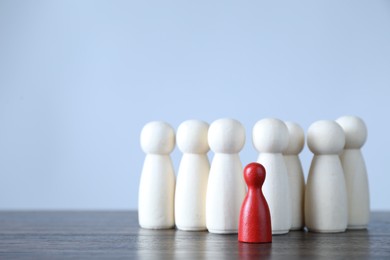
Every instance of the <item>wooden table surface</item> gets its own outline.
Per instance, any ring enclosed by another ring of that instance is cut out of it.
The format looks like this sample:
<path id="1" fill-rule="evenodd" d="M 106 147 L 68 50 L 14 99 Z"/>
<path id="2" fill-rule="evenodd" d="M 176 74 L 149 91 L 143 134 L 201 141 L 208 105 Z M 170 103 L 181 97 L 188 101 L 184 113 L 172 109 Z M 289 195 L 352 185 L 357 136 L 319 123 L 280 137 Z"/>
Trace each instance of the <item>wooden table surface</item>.
<path id="1" fill-rule="evenodd" d="M 159 259 L 257 259 L 261 256 L 265 257 L 288 258 L 319 258 L 332 259 L 337 258 L 360 259 L 371 258 L 390 259 L 390 212 L 376 212 L 372 213 L 368 230 L 352 231 L 336 234 L 323 234 L 300 231 L 295 231 L 285 235 L 273 236 L 273 244 L 247 244 L 237 242 L 237 235 L 219 235 L 206 232 L 187 232 L 175 230 L 146 230 L 138 227 L 137 212 L 91 212 L 87 211 L 77 212 L 60 211 L 58 212 L 0 212 L 0 259 L 34 259 L 101 258 L 114 259 L 118 258 Z"/>

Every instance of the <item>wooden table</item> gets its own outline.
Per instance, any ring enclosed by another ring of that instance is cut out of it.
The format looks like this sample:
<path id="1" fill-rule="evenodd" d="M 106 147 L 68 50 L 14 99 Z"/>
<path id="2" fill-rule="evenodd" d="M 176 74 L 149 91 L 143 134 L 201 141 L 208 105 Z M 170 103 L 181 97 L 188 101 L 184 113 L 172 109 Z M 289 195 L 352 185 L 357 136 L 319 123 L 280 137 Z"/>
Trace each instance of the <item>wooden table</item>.
<path id="1" fill-rule="evenodd" d="M 385 258 L 390 259 L 390 212 L 376 212 L 372 214 L 368 230 L 352 231 L 336 234 L 323 234 L 300 231 L 295 231 L 285 235 L 273 236 L 273 244 L 247 244 L 237 242 L 237 235 L 219 235 L 206 232 L 187 232 L 175 230 L 146 230 L 138 227 L 137 215 L 136 211 L 128 212 L 76 212 L 0 212 L 0 259 L 24 259 L 102 258 L 113 259 L 117 258 L 162 259 L 217 259 L 238 258 L 247 259 L 263 257 L 306 258 Z"/>

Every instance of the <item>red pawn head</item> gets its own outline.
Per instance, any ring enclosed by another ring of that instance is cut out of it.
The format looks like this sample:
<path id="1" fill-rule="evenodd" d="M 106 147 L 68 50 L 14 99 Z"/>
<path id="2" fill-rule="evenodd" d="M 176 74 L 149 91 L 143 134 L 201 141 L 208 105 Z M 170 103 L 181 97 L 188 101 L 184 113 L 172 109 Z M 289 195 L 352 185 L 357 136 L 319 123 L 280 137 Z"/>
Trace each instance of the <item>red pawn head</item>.
<path id="1" fill-rule="evenodd" d="M 249 163 L 244 170 L 244 178 L 248 186 L 248 192 L 242 204 L 240 214 L 238 235 L 238 239 L 240 242 L 255 243 L 267 243 L 272 242 L 272 233 L 270 213 L 269 208 L 261 189 L 265 180 L 266 172 L 265 168 L 260 163 Z"/>
<path id="2" fill-rule="evenodd" d="M 265 169 L 262 164 L 256 163 L 249 163 L 244 169 L 244 178 L 247 184 L 249 190 L 249 187 L 258 188 L 262 189 L 261 188 L 264 182 L 266 173 Z"/>

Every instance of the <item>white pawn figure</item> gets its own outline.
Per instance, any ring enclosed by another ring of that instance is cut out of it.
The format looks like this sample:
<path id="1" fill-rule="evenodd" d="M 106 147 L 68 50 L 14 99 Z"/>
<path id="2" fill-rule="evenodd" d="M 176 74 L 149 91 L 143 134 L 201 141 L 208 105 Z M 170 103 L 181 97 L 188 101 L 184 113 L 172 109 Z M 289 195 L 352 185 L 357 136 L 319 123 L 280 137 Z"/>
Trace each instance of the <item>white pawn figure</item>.
<path id="1" fill-rule="evenodd" d="M 175 138 L 174 131 L 171 126 L 163 122 L 155 121 L 146 124 L 142 130 L 140 139 L 142 150 L 147 154 L 144 163 L 140 181 L 139 192 L 138 211 L 139 223 L 142 228 L 157 229 L 165 229 L 174 227 L 174 202 L 175 180 L 174 171 L 170 155 L 175 145 Z"/>
<path id="2" fill-rule="evenodd" d="M 178 172 L 175 196 L 175 221 L 178 229 L 190 231 L 202 230 L 206 230 L 206 193 L 210 166 L 207 155 L 209 148 L 207 137 L 208 133 L 208 124 L 202 121 L 196 120 L 187 120 L 180 125 L 178 129 L 176 138 L 178 147 L 183 153 Z"/>
<path id="3" fill-rule="evenodd" d="M 301 230 L 304 226 L 304 197 L 305 183 L 303 171 L 300 159 L 299 158 L 299 154 L 302 150 L 304 146 L 305 139 L 303 130 L 298 124 L 291 122 L 285 122 L 288 129 L 289 135 L 289 139 L 287 149 L 283 153 L 286 166 L 289 178 L 289 183 L 291 203 L 291 230 Z"/>
<path id="4" fill-rule="evenodd" d="M 309 127 L 307 135 L 307 141 L 309 148 L 314 154 L 309 172 L 305 194 L 305 222 L 309 231 L 322 232 L 344 232 L 347 226 L 348 212 L 347 195 L 345 181 L 339 155 L 343 149 L 345 142 L 345 136 L 343 130 L 335 121 L 326 120 L 322 120 L 314 123 Z"/>
<path id="5" fill-rule="evenodd" d="M 263 192 L 269 206 L 272 226 L 272 234 L 283 234 L 288 233 L 291 227 L 291 202 L 288 175 L 286 165 L 282 153 L 287 148 L 289 137 L 287 127 L 283 121 L 277 119 L 267 118 L 257 122 L 253 128 L 253 145 L 260 154 L 257 161 L 265 167 L 267 174 L 267 176 L 263 185 Z"/>
<path id="6" fill-rule="evenodd" d="M 367 136 L 367 129 L 365 124 L 362 119 L 354 116 L 345 116 L 335 120 L 344 130 L 346 141 L 343 152 L 340 156 L 345 178 L 346 184 L 348 203 L 348 229 L 366 229 L 369 219 L 370 210 L 369 195 L 368 178 L 365 163 L 360 149 L 365 143 Z"/>
<path id="7" fill-rule="evenodd" d="M 246 187 L 244 182 L 242 165 L 238 154 L 243 147 L 245 142 L 245 130 L 241 123 L 233 119 L 220 119 L 213 122 L 210 126 L 208 133 L 208 141 L 211 149 L 215 154 L 212 161 L 211 166 L 208 183 L 206 199 L 206 221 L 207 229 L 212 233 L 217 233 L 226 234 L 238 232 L 239 215 L 241 206 L 246 194 Z"/>

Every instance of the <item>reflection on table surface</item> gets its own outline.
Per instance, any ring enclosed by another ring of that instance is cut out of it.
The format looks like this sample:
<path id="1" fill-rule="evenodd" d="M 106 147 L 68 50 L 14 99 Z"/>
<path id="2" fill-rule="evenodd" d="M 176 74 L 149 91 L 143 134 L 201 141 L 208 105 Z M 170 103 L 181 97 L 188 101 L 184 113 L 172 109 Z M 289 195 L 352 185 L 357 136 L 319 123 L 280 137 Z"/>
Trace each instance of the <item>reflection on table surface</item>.
<path id="1" fill-rule="evenodd" d="M 287 257 L 291 256 L 317 258 L 350 256 L 369 256 L 371 246 L 370 239 L 370 231 L 366 230 L 352 231 L 348 231 L 343 233 L 331 234 L 312 233 L 304 231 L 293 231 L 285 235 L 279 235 L 273 236 L 273 243 L 257 244 L 241 243 L 237 241 L 237 234 L 225 235 L 213 234 L 206 232 L 190 232 L 175 230 L 148 230 L 139 228 L 136 245 L 137 249 L 137 256 L 141 259 L 157 259 L 163 257 L 167 257 L 175 259 L 226 259 L 231 258 L 250 259 L 262 257 L 268 258 L 274 256 Z"/>
<path id="2" fill-rule="evenodd" d="M 110 211 L 93 212 L 89 211 L 73 212 L 69 211 L 43 212 L 4 212 L 0 213 L 0 259 L 34 258 L 38 259 L 65 258 L 72 258 L 76 259 L 93 257 L 110 259 L 115 258 L 164 259 L 254 259 L 274 257 L 279 258 L 299 258 L 306 257 L 310 259 L 333 258 L 380 258 L 390 259 L 390 212 L 378 212 L 372 213 L 368 229 L 332 234 L 313 233 L 304 231 L 293 231 L 283 235 L 273 236 L 273 242 L 269 244 L 254 244 L 238 243 L 237 234 L 225 235 L 211 234 L 206 231 L 198 232 L 189 232 L 172 229 L 168 230 L 153 230 L 141 229 L 138 225 L 137 212 L 133 211 L 114 212 Z"/>

